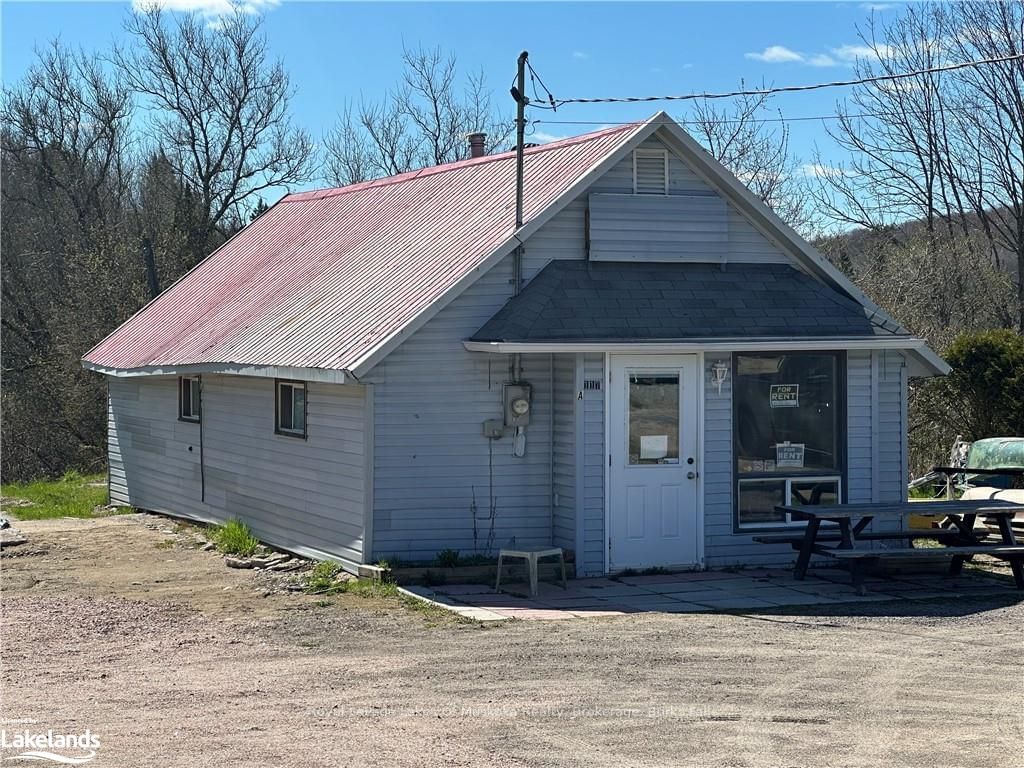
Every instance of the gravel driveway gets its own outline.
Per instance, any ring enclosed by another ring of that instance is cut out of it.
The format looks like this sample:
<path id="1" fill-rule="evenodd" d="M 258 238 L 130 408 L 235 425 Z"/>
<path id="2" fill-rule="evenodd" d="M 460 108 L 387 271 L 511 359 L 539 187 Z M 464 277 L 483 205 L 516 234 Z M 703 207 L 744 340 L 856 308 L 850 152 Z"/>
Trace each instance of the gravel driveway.
<path id="1" fill-rule="evenodd" d="M 563 622 L 507 622 L 487 628 L 409 609 L 394 601 L 343 595 L 326 600 L 304 595 L 268 594 L 256 573 L 226 569 L 218 555 L 186 546 L 187 537 L 147 516 L 84 521 L 65 520 L 18 524 L 31 539 L 20 554 L 5 551 L 2 561 L 3 727 L 78 732 L 88 727 L 102 742 L 92 766 L 598 766 L 887 766 L 1019 768 L 1024 765 L 1024 605 L 1017 596 L 835 606 L 739 614 L 646 614 Z"/>

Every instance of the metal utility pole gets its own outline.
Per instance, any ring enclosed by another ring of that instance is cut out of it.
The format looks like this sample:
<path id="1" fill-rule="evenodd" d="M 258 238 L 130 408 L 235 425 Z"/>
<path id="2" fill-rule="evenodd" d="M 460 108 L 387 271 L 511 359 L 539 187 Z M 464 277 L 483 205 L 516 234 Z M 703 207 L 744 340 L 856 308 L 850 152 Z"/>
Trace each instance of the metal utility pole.
<path id="1" fill-rule="evenodd" d="M 517 104 L 516 127 L 515 232 L 523 226 L 524 208 L 524 162 L 525 140 L 525 109 L 529 101 L 525 94 L 525 82 L 528 51 L 521 51 L 517 61 L 517 76 L 516 87 L 512 89 L 512 95 Z M 521 243 L 513 251 L 512 280 L 513 296 L 518 296 L 521 290 L 522 276 L 523 247 Z M 522 375 L 521 358 L 516 353 L 510 360 L 510 378 L 514 381 L 519 381 Z"/>
<path id="2" fill-rule="evenodd" d="M 523 222 L 524 151 L 525 147 L 525 108 L 528 102 L 525 92 L 525 74 L 528 52 L 522 51 L 518 58 L 517 67 L 517 86 L 516 91 L 513 95 L 517 101 L 516 135 L 516 200 L 515 225 L 517 230 L 522 226 Z"/>

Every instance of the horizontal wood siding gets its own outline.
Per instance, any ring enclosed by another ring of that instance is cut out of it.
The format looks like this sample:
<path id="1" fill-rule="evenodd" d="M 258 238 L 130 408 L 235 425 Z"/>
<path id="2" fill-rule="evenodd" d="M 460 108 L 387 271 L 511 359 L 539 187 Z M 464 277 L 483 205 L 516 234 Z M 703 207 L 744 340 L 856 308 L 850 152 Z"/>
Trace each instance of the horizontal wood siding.
<path id="1" fill-rule="evenodd" d="M 583 358 L 583 380 L 600 382 L 600 390 L 588 389 L 583 391 L 583 430 L 581 447 L 583 456 L 583 492 L 582 505 L 578 506 L 583 516 L 583 550 L 581 559 L 583 572 L 586 576 L 604 573 L 607 538 L 605 530 L 605 473 L 607 458 L 605 443 L 605 359 L 603 354 L 585 354 Z"/>
<path id="2" fill-rule="evenodd" d="M 491 551 L 498 547 L 550 545 L 552 537 L 551 355 L 523 355 L 523 379 L 532 384 L 533 405 L 530 425 L 526 429 L 526 455 L 513 457 L 511 431 L 498 441 L 483 437 L 482 421 L 503 418 L 502 384 L 509 380 L 509 357 L 467 352 L 462 344 L 510 297 L 511 258 L 497 265 L 400 346 L 366 377 L 374 386 L 375 441 L 374 488 L 374 557 L 431 560 L 443 549 L 455 549 L 466 554 Z M 495 509 L 493 532 L 490 523 L 491 500 Z"/>
<path id="3" fill-rule="evenodd" d="M 274 380 L 262 378 L 206 375 L 202 381 L 202 447 L 199 425 L 177 421 L 177 384 L 174 378 L 110 379 L 112 498 L 137 507 L 214 523 L 237 517 L 247 523 L 259 539 L 297 553 L 361 562 L 364 515 L 365 503 L 365 396 L 364 387 L 311 383 L 307 385 L 307 440 L 274 434 Z"/>
<path id="4" fill-rule="evenodd" d="M 568 550 L 576 550 L 576 414 L 577 400 L 575 354 L 554 355 L 554 409 L 553 444 L 554 522 L 553 544 Z"/>
<path id="5" fill-rule="evenodd" d="M 594 193 L 589 198 L 590 232 L 590 254 L 592 259 L 602 261 L 706 262 L 722 260 L 728 256 L 728 239 L 729 220 L 725 201 L 719 196 L 603 194 Z"/>

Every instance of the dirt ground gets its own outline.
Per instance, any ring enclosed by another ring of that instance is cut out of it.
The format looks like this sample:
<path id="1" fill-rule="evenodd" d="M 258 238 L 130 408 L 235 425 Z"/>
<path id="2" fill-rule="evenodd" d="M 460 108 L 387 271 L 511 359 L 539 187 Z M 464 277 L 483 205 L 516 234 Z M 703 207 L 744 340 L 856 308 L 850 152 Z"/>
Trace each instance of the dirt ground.
<path id="1" fill-rule="evenodd" d="M 8 722 L 35 719 L 34 729 L 76 732 L 89 728 L 102 742 L 92 766 L 589 766 L 879 766 L 1021 768 L 1024 764 L 1024 604 L 1013 598 L 962 599 L 946 604 L 904 602 L 742 614 L 650 614 L 558 622 L 506 622 L 486 628 L 411 609 L 391 599 L 270 593 L 257 573 L 227 569 L 217 553 L 197 550 L 170 522 L 135 515 L 97 520 L 57 520 L 18 524 L 31 541 L 0 558 L 3 699 L 0 714 Z"/>

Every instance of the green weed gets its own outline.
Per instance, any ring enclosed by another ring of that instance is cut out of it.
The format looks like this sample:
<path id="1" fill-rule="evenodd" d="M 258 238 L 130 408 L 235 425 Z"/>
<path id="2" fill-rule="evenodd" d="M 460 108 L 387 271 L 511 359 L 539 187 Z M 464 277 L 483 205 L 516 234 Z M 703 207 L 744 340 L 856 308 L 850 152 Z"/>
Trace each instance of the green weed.
<path id="1" fill-rule="evenodd" d="M 218 550 L 224 554 L 248 557 L 254 555 L 260 543 L 252 534 L 248 526 L 238 519 L 233 519 L 220 526 L 215 526 L 211 532 L 211 539 L 216 545 Z"/>

